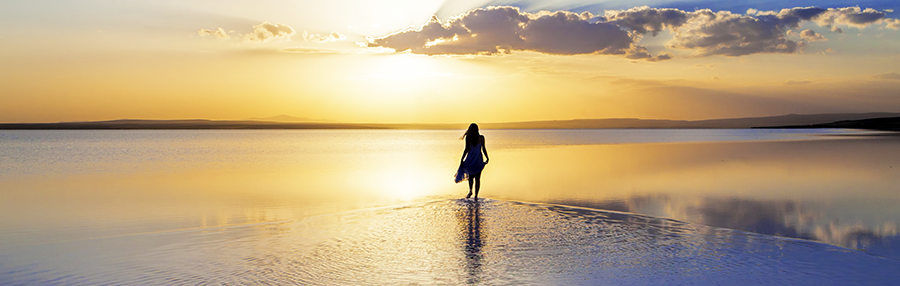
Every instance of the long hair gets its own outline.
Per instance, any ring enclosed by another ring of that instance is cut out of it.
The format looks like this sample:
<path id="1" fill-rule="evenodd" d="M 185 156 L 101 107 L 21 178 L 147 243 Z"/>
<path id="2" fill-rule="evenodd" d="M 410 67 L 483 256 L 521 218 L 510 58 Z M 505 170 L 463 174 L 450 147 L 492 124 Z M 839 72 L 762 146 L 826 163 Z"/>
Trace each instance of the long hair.
<path id="1" fill-rule="evenodd" d="M 472 146 L 474 146 L 479 143 L 480 136 L 479 131 L 478 125 L 474 123 L 471 123 L 461 139 L 465 138 L 466 144 L 467 147 Z"/>

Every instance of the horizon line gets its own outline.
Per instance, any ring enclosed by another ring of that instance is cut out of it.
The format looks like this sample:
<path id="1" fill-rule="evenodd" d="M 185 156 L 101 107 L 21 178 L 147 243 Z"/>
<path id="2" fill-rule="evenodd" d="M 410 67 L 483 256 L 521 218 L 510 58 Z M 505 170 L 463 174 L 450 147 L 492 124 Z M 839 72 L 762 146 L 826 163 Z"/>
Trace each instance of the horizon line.
<path id="1" fill-rule="evenodd" d="M 742 119 L 754 119 L 793 116 L 810 116 L 841 115 L 890 114 L 900 114 L 900 111 L 895 112 L 887 111 L 872 111 L 870 112 L 845 112 L 823 113 L 792 113 L 777 115 L 714 118 L 700 119 L 675 119 L 653 118 L 623 117 L 589 118 L 525 120 L 520 121 L 470 122 L 466 123 L 462 122 L 360 122 L 339 121 L 322 119 L 313 119 L 310 121 L 284 121 L 264 120 L 267 118 L 286 116 L 301 119 L 306 119 L 283 114 L 269 117 L 254 117 L 242 119 L 221 119 L 199 118 L 161 119 L 126 118 L 95 120 L 80 120 L 48 122 L 0 122 L 0 124 L 60 124 L 83 123 L 98 123 L 120 121 L 197 121 L 220 122 L 259 122 L 274 123 L 297 124 L 320 124 L 324 125 L 345 124 L 351 125 L 356 124 L 399 125 L 450 125 L 475 123 L 482 124 L 504 124 L 565 121 L 592 120 L 632 120 L 655 121 L 698 122 L 719 120 Z"/>

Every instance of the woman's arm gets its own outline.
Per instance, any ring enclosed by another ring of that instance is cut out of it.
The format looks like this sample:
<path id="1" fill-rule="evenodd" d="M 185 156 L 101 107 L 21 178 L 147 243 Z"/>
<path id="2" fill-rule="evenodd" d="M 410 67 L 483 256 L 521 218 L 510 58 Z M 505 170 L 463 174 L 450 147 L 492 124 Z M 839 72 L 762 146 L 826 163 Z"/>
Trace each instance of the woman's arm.
<path id="1" fill-rule="evenodd" d="M 466 156 L 468 152 L 470 147 L 468 146 L 467 145 L 462 154 L 461 160 L 461 164 L 460 162 L 461 165 L 463 163 Z"/>
<path id="2" fill-rule="evenodd" d="M 485 163 L 486 165 L 489 161 L 489 158 L 488 153 L 486 149 L 484 136 L 482 136 L 481 139 L 482 152 L 484 153 L 486 159 Z"/>

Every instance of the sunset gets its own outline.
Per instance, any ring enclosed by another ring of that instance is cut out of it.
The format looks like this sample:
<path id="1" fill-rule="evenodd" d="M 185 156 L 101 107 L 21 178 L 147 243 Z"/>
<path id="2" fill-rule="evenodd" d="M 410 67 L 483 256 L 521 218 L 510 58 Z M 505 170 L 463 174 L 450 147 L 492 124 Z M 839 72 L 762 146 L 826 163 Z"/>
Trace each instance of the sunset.
<path id="1" fill-rule="evenodd" d="M 897 63 L 900 58 L 900 22 L 893 13 L 894 3 L 873 1 L 867 6 L 803 3 L 781 6 L 764 2 L 728 5 L 681 4 L 593 1 L 484 3 L 477 1 L 402 1 L 309 3 L 293 1 L 271 1 L 264 3 L 168 1 L 114 3 L 29 1 L 5 4 L 3 23 L 2 83 L 5 103 L 0 108 L 0 122 L 48 122 L 126 119 L 243 119 L 284 114 L 300 118 L 365 123 L 435 123 L 496 122 L 608 118 L 679 119 L 688 120 L 796 114 L 898 111 L 900 103 L 895 97 L 900 85 Z M 472 100 L 480 103 L 463 109 Z"/>
<path id="2" fill-rule="evenodd" d="M 501 0 L 274 1 L 68 1 L 42 0 L 0 2 L 0 161 L 0 285 L 269 284 L 338 285 L 450 284 L 503 285 L 786 285 L 891 285 L 900 266 L 900 194 L 900 21 L 900 1 L 721 1 Z"/>

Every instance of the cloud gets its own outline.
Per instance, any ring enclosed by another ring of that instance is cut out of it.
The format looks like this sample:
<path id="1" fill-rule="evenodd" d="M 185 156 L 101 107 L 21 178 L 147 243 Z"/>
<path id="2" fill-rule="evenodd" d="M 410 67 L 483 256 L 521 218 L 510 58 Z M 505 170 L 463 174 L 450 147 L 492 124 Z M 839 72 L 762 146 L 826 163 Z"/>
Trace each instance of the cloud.
<path id="1" fill-rule="evenodd" d="M 651 55 L 645 47 L 640 46 L 636 46 L 626 52 L 625 57 L 629 59 L 642 59 L 653 62 L 657 61 L 668 60 L 672 58 L 672 55 L 668 53 L 663 53 L 656 56 Z"/>
<path id="2" fill-rule="evenodd" d="M 894 72 L 888 72 L 888 73 L 873 75 L 872 77 L 877 79 L 884 80 L 900 80 L 900 73 Z"/>
<path id="3" fill-rule="evenodd" d="M 737 14 L 726 11 L 714 12 L 708 9 L 691 12 L 691 18 L 687 23 L 676 30 L 673 40 L 666 45 L 671 48 L 693 50 L 695 55 L 702 56 L 718 55 L 735 56 L 740 56 L 758 53 L 795 53 L 801 47 L 800 43 L 785 38 L 787 27 L 794 23 L 790 21 L 782 21 L 776 17 L 766 16 L 756 17 Z"/>
<path id="4" fill-rule="evenodd" d="M 665 9 L 651 8 L 647 6 L 643 6 L 621 11 L 606 11 L 606 19 L 621 27 L 626 28 L 641 34 L 650 34 L 654 36 L 665 29 L 671 29 L 679 27 L 686 23 L 690 16 L 687 12 L 676 9 Z"/>
<path id="5" fill-rule="evenodd" d="M 897 235 L 897 225 L 891 222 L 884 223 L 880 226 L 868 226 L 861 224 L 841 224 L 836 220 L 823 219 L 822 213 L 807 210 L 800 207 L 797 203 L 790 201 L 762 201 L 746 199 L 718 199 L 706 198 L 696 205 L 685 206 L 683 211 L 694 216 L 685 219 L 694 222 L 698 222 L 712 226 L 728 228 L 770 235 L 816 240 L 847 247 L 862 247 L 867 249 L 878 244 L 888 242 L 893 238 L 895 243 Z M 794 222 L 793 218 L 804 218 Z"/>
<path id="6" fill-rule="evenodd" d="M 800 32 L 801 42 L 784 38 L 791 29 L 798 28 L 803 21 L 811 21 L 821 26 L 830 28 L 836 32 L 843 31 L 832 25 L 841 24 L 860 28 L 879 23 L 885 16 L 886 12 L 870 9 L 862 10 L 857 7 L 839 8 L 798 7 L 776 11 L 765 11 L 749 10 L 746 15 L 736 14 L 726 11 L 714 12 L 708 9 L 689 12 L 691 16 L 687 23 L 675 31 L 675 37 L 668 47 L 694 50 L 695 54 L 701 56 L 715 55 L 740 56 L 758 53 L 797 53 L 807 42 L 828 40 L 825 37 L 809 29 Z"/>
<path id="7" fill-rule="evenodd" d="M 702 223 L 712 226 L 728 228 L 764 234 L 806 239 L 814 239 L 813 235 L 786 223 L 786 218 L 797 212 L 798 208 L 794 202 L 788 201 L 761 201 L 742 199 L 715 199 L 707 198 L 699 205 L 686 207 L 687 212 L 702 215 L 699 219 Z"/>
<path id="8" fill-rule="evenodd" d="M 896 30 L 900 29 L 900 20 L 897 19 L 887 18 L 882 20 L 881 21 L 885 24 L 886 28 L 894 29 Z"/>
<path id="9" fill-rule="evenodd" d="M 887 11 L 880 11 L 869 8 L 864 10 L 859 7 L 847 7 L 845 8 L 830 8 L 824 11 L 813 20 L 819 25 L 823 27 L 831 27 L 835 25 L 843 25 L 858 28 L 864 28 L 874 23 L 882 23 L 886 17 Z"/>
<path id="10" fill-rule="evenodd" d="M 790 80 L 786 82 L 785 81 L 785 85 L 807 85 L 813 82 L 809 81 L 798 81 Z"/>
<path id="11" fill-rule="evenodd" d="M 512 51 L 533 51 L 550 54 L 570 55 L 579 54 L 612 54 L 623 55 L 632 48 L 634 38 L 614 23 L 590 21 L 596 17 L 587 12 L 579 14 L 566 11 L 533 13 L 522 12 L 516 7 L 487 7 L 473 10 L 442 23 L 436 16 L 431 19 L 419 29 L 405 30 L 382 37 L 369 39 L 367 47 L 389 47 L 399 52 L 408 50 L 414 53 L 425 54 L 489 54 L 508 53 Z"/>
<path id="12" fill-rule="evenodd" d="M 823 36 L 810 29 L 807 29 L 800 32 L 799 35 L 802 39 L 808 42 L 823 41 L 827 41 L 828 39 Z"/>
<path id="13" fill-rule="evenodd" d="M 837 54 L 837 51 L 832 48 L 828 48 L 823 51 L 818 52 L 817 54 L 826 55 L 833 54 Z"/>
<path id="14" fill-rule="evenodd" d="M 284 40 L 285 41 L 290 41 L 290 37 L 296 34 L 295 30 L 289 26 L 282 24 L 275 24 L 267 22 L 262 23 L 257 25 L 253 25 L 254 31 L 248 34 L 244 34 L 244 42 L 262 43 L 272 41 Z"/>
<path id="15" fill-rule="evenodd" d="M 297 46 L 299 47 L 293 47 L 281 49 L 278 51 L 282 52 L 291 53 L 314 54 L 338 54 L 355 53 L 349 50 L 330 49 L 303 47 Z"/>
<path id="16" fill-rule="evenodd" d="M 626 33 L 611 23 L 593 23 L 588 20 L 594 16 L 587 14 L 576 14 L 569 12 L 557 12 L 550 14 L 546 14 L 530 19 L 523 29 L 522 36 L 525 43 L 524 49 L 551 54 L 586 54 L 590 53 L 609 54 L 621 54 L 632 48 L 633 39 Z"/>
<path id="17" fill-rule="evenodd" d="M 332 33 L 328 35 L 310 34 L 305 31 L 302 35 L 303 39 L 307 41 L 310 41 L 318 43 L 333 42 L 345 40 L 347 37 L 343 35 L 336 32 L 332 32 Z"/>
<path id="18" fill-rule="evenodd" d="M 623 10 L 606 11 L 602 17 L 585 12 L 580 14 L 566 11 L 527 13 L 514 7 L 502 6 L 475 9 L 443 22 L 435 16 L 418 29 L 409 29 L 367 40 L 366 47 L 391 48 L 398 52 L 408 51 L 419 54 L 450 54 L 487 55 L 525 51 L 564 55 L 590 54 L 620 55 L 626 58 L 656 61 L 673 58 L 668 52 L 654 56 L 638 43 L 644 35 L 655 36 L 664 31 L 673 32 L 673 39 L 666 44 L 667 48 L 693 51 L 694 56 L 710 56 L 714 55 L 741 56 L 759 53 L 797 53 L 809 42 L 828 40 L 809 28 L 798 33 L 792 32 L 804 22 L 812 22 L 836 32 L 844 31 L 836 25 L 860 28 L 878 24 L 888 28 L 900 28 L 900 20 L 885 18 L 888 12 L 856 7 L 838 8 L 799 7 L 774 11 L 749 10 L 744 14 L 703 9 L 690 12 L 677 9 L 640 7 Z M 788 39 L 787 35 L 798 35 L 800 40 Z"/>
<path id="19" fill-rule="evenodd" d="M 230 39 L 230 37 L 224 29 L 220 27 L 219 26 L 216 30 L 202 29 L 198 30 L 197 32 L 201 37 L 205 37 L 209 36 L 214 37 L 221 40 L 226 40 Z"/>

